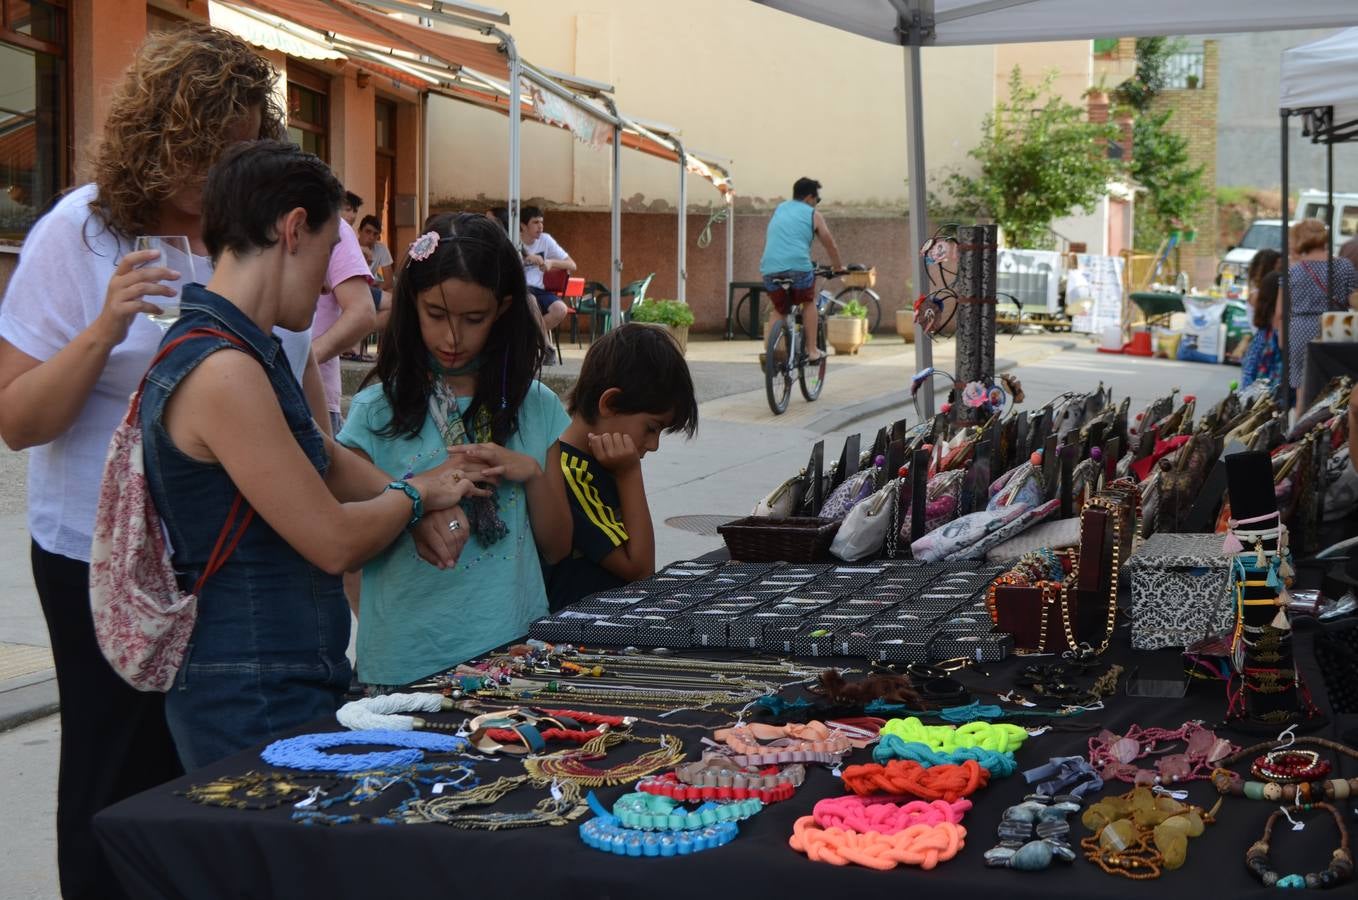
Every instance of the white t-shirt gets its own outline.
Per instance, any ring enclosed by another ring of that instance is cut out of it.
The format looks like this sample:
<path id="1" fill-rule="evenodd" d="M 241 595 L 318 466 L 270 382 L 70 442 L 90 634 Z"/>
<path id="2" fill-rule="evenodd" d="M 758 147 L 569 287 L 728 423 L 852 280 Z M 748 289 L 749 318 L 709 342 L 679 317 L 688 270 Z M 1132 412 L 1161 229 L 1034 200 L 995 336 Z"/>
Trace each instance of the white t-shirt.
<path id="1" fill-rule="evenodd" d="M 20 351 L 43 362 L 52 357 L 95 321 L 104 305 L 107 286 L 121 257 L 132 249 L 131 241 L 120 238 L 88 210 L 97 193 L 94 185 L 85 185 L 70 192 L 30 230 L 0 306 L 0 337 Z M 128 402 L 160 345 L 163 331 L 146 316 L 135 317 L 125 340 L 112 351 L 100 377 L 75 422 L 52 442 L 32 448 L 29 454 L 27 521 L 33 539 L 46 551 L 88 563 L 98 494 L 110 437 L 128 409 Z M 291 364 L 302 341 L 306 342 L 294 370 L 300 379 L 310 347 L 310 334 L 289 333 L 284 343 Z M 195 274 L 204 282 L 211 273 L 210 260 L 195 256 Z"/>
<path id="2" fill-rule="evenodd" d="M 527 253 L 539 255 L 545 260 L 557 260 L 569 258 L 568 254 L 549 234 L 544 232 L 531 244 L 525 245 L 524 249 Z M 525 263 L 525 277 L 529 287 L 544 288 L 543 271 L 541 267 Z"/>
<path id="3" fill-rule="evenodd" d="M 371 249 L 372 259 L 370 265 L 370 270 L 376 284 L 385 286 L 382 270 L 386 267 L 392 265 L 394 261 L 389 249 L 381 242 L 377 240 Z"/>

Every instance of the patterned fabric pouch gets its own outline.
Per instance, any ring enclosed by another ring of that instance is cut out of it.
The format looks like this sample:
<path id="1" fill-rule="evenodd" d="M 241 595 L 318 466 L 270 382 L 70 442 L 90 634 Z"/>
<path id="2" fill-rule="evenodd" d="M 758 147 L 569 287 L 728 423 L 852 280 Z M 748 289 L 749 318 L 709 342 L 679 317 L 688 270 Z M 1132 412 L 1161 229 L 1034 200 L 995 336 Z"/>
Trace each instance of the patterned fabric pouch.
<path id="1" fill-rule="evenodd" d="M 923 536 L 911 544 L 912 554 L 916 559 L 931 562 L 942 560 L 959 551 L 977 544 L 985 536 L 1022 516 L 1029 508 L 1021 503 L 1015 503 L 998 509 L 987 509 L 964 515 Z"/>
<path id="2" fill-rule="evenodd" d="M 935 475 L 928 483 L 926 491 L 925 534 L 930 532 L 954 518 L 957 513 L 965 470 L 953 470 Z M 908 510 L 902 509 L 902 524 L 900 530 L 900 540 L 911 542 L 911 516 Z"/>
<path id="3" fill-rule="evenodd" d="M 179 587 L 163 525 L 147 484 L 139 409 L 146 375 L 130 399 L 128 412 L 112 436 L 102 477 L 91 549 L 89 596 L 97 644 L 113 669 L 131 686 L 141 691 L 168 691 L 176 679 L 196 622 L 197 598 L 205 583 L 228 560 L 255 515 L 238 491 L 212 554 L 191 593 L 184 593 Z M 147 375 L 173 348 L 193 337 L 209 335 L 227 340 L 248 352 L 246 345 L 230 334 L 210 329 L 194 329 L 163 346 L 148 368 Z"/>
<path id="4" fill-rule="evenodd" d="M 875 470 L 867 470 L 850 476 L 834 489 L 824 503 L 818 517 L 838 521 L 842 521 L 854 506 L 872 494 L 875 484 Z"/>

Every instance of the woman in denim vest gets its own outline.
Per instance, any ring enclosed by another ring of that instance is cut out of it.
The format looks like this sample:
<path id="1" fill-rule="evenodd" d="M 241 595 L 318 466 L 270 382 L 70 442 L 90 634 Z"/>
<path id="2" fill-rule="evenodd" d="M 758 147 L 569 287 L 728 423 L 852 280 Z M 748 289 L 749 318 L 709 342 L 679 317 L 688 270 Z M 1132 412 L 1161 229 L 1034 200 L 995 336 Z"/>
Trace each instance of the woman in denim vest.
<path id="1" fill-rule="evenodd" d="M 174 348 L 149 374 L 140 410 L 148 484 L 174 549 L 173 561 L 185 587 L 193 584 L 209 559 L 238 492 L 255 514 L 225 565 L 208 579 L 198 599 L 198 618 L 179 677 L 166 697 L 166 715 L 185 768 L 199 767 L 335 710 L 352 674 L 345 654 L 351 621 L 339 576 L 378 554 L 428 509 L 447 509 L 478 490 L 449 465 L 396 483 L 321 432 L 271 330 L 306 328 L 337 236 L 338 208 L 344 191 L 324 163 L 290 144 L 262 141 L 230 149 L 209 174 L 203 201 L 203 239 L 216 265 L 210 284 L 185 287 L 181 316 L 165 340 L 208 328 L 221 334 L 196 336 Z M 465 474 L 495 479 L 494 471 Z"/>

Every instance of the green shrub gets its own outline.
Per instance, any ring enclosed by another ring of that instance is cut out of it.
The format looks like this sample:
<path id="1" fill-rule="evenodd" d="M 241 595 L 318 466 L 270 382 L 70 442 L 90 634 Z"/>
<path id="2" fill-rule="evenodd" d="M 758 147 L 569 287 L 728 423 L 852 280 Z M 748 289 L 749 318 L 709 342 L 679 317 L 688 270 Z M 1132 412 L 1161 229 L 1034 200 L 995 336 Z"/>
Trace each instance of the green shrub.
<path id="1" fill-rule="evenodd" d="M 676 328 L 691 327 L 695 320 L 693 313 L 687 304 L 671 299 L 652 300 L 648 299 L 633 309 L 631 313 L 632 322 L 667 325 Z"/>
<path id="2" fill-rule="evenodd" d="M 844 304 L 836 314 L 842 316 L 866 319 L 868 316 L 868 311 L 866 306 L 856 300 L 851 300 Z"/>

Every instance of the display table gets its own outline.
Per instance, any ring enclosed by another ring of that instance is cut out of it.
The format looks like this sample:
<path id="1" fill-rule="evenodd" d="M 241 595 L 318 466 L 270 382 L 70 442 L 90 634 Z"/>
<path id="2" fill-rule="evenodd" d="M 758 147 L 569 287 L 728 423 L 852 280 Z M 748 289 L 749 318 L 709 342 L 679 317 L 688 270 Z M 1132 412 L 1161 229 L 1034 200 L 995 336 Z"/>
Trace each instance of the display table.
<path id="1" fill-rule="evenodd" d="M 1141 311 L 1148 325 L 1167 325 L 1170 317 L 1175 313 L 1184 311 L 1182 295 L 1176 292 L 1143 291 L 1130 293 L 1130 299 Z"/>
<path id="2" fill-rule="evenodd" d="M 1243 857 L 1276 805 L 1227 797 L 1216 823 L 1190 844 L 1185 867 L 1148 883 L 1109 876 L 1082 858 L 1035 874 L 985 867 L 981 854 L 996 844 L 996 828 L 1005 809 L 1029 792 L 1020 773 L 995 781 L 972 797 L 975 806 L 965 817 L 966 847 L 956 858 L 928 871 L 903 866 L 888 872 L 810 862 L 787 845 L 796 818 L 809 814 L 816 799 L 845 793 L 825 768 L 813 768 L 798 794 L 742 823 L 734 843 L 686 858 L 625 858 L 590 850 L 579 840 L 575 825 L 495 832 L 461 830 L 437 824 L 308 826 L 290 821 L 288 809 L 238 810 L 195 805 L 174 793 L 223 775 L 268 769 L 254 749 L 112 806 L 95 819 L 95 832 L 129 894 L 138 898 L 215 897 L 418 898 L 540 896 L 553 898 L 606 897 L 687 900 L 726 892 L 752 898 L 874 896 L 878 891 L 921 890 L 931 897 L 1075 897 L 1170 896 L 1276 897 L 1253 879 L 1244 866 Z M 1127 670 L 1107 708 L 1062 720 L 1054 731 L 1029 739 L 1017 753 L 1020 772 L 1054 756 L 1087 755 L 1087 740 L 1102 727 L 1121 733 L 1131 725 L 1175 727 L 1198 718 L 1214 728 L 1223 715 L 1225 694 L 1221 681 L 1194 681 L 1184 699 L 1128 697 L 1126 675 L 1162 678 L 1182 672 L 1177 651 L 1131 652 L 1124 627 L 1093 675 L 1117 661 Z M 1312 815 L 1304 834 L 1275 832 L 1274 867 L 1282 873 L 1322 869 L 1338 840 L 1333 824 Z M 704 731 L 680 725 L 719 726 L 730 716 L 689 711 L 669 717 L 664 730 L 682 737 L 689 758 L 697 758 Z M 969 686 L 1008 689 L 1023 659 L 990 665 L 987 677 L 965 670 L 957 676 Z M 1319 703 L 1325 697 L 1304 627 L 1298 631 L 1298 656 Z M 474 763 L 482 781 L 523 772 L 517 760 Z M 1210 808 L 1218 796 L 1207 781 L 1188 784 L 1191 802 Z M 494 809 L 525 810 L 537 796 L 509 796 Z M 611 766 L 650 746 L 628 743 L 608 757 Z M 1346 723 L 1332 722 L 1309 733 L 1338 739 Z M 1217 733 L 1243 746 L 1261 739 L 1223 728 Z M 607 806 L 629 788 L 615 787 L 595 791 Z M 1347 778 L 1358 774 L 1354 760 L 1340 759 L 1336 772 Z M 317 721 L 304 731 L 341 731 L 334 721 Z M 1088 833 L 1072 816 L 1072 844 Z M 360 809 L 383 812 L 402 797 Z M 1116 782 L 1101 793 L 1124 793 L 1131 786 Z M 638 733 L 655 735 L 662 729 L 639 723 Z M 871 761 L 866 750 L 853 753 L 849 762 Z M 1353 889 L 1351 884 L 1335 889 L 1336 898 Z M 463 713 L 435 717 L 458 722 Z"/>
<path id="3" fill-rule="evenodd" d="M 1303 408 L 1313 402 L 1331 379 L 1336 376 L 1348 375 L 1358 380 L 1358 342 L 1330 342 L 1312 341 L 1307 345 L 1301 403 Z"/>

